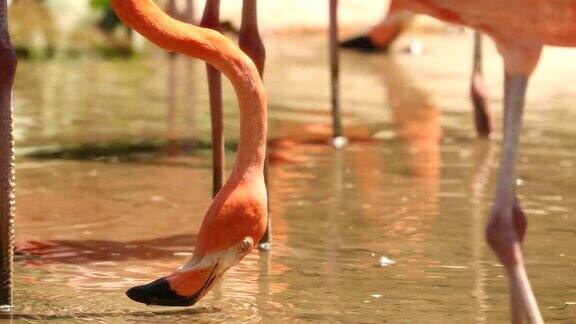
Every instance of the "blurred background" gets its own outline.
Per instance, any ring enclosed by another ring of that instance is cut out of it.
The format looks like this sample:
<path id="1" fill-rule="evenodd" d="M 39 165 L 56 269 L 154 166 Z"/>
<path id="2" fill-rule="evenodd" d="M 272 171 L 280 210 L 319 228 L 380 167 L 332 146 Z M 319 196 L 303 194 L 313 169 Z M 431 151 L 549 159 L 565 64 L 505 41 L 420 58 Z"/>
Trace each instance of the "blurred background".
<path id="1" fill-rule="evenodd" d="M 274 322 L 279 320 L 381 323 L 385 321 L 468 322 L 498 322 L 508 320 L 507 292 L 503 271 L 484 242 L 483 230 L 490 203 L 499 153 L 502 63 L 490 40 L 485 41 L 484 70 L 497 125 L 494 142 L 476 139 L 467 87 L 472 67 L 472 32 L 419 16 L 387 53 L 368 54 L 342 50 L 342 106 L 346 134 L 353 142 L 340 152 L 325 144 L 331 133 L 327 26 L 328 0 L 259 1 L 259 21 L 268 56 L 265 82 L 269 96 L 271 154 L 270 187 L 274 247 L 270 253 L 252 253 L 199 304 L 191 309 L 169 310 L 137 305 L 126 298 L 122 291 L 172 271 L 191 257 L 197 231 L 211 199 L 210 116 L 204 63 L 179 56 L 171 61 L 166 54 L 119 24 L 106 0 L 14 0 L 8 12 L 12 41 L 19 58 L 14 100 L 17 153 L 17 245 L 15 318 L 41 322 L 52 318 L 61 322 L 188 321 Z M 574 49 L 547 49 L 529 91 L 519 169 L 520 196 L 531 223 L 526 245 L 527 267 L 547 320 L 574 320 L 576 255 L 571 247 L 576 243 L 576 128 L 576 70 Z M 364 0 L 340 0 L 341 40 L 366 32 L 386 14 L 387 1 Z M 225 123 L 228 168 L 233 163 L 238 127 L 236 100 L 230 85 L 225 81 Z M 222 0 L 222 20 L 231 39 L 239 27 L 241 0 Z M 193 1 L 193 21 L 198 22 L 205 1 Z M 178 0 L 182 14 L 188 1 Z"/>
<path id="2" fill-rule="evenodd" d="M 182 112 L 187 118 L 174 118 L 171 131 L 178 137 L 191 137 L 196 125 L 199 140 L 206 132 L 208 111 L 204 108 L 192 113 L 193 107 L 206 104 L 205 82 L 194 82 L 204 74 L 202 64 L 181 59 L 176 72 L 167 70 L 166 60 L 162 52 L 147 43 L 143 38 L 122 26 L 115 16 L 106 0 L 80 1 L 51 0 L 47 1 L 27 0 L 16 0 L 10 8 L 9 20 L 13 44 L 21 61 L 17 89 L 27 92 L 16 96 L 17 114 L 31 119 L 19 119 L 17 139 L 19 147 L 43 144 L 64 145 L 120 139 L 144 140 L 162 138 L 165 128 L 165 101 L 173 100 L 171 109 Z M 264 2 L 260 5 L 260 28 L 267 42 L 276 42 L 292 49 L 295 55 L 307 50 L 323 49 L 327 44 L 326 32 L 328 20 L 325 2 L 292 1 L 287 4 Z M 384 16 L 388 4 L 383 2 L 367 1 L 361 5 L 347 1 L 341 1 L 341 26 L 345 37 L 366 30 Z M 233 38 L 240 24 L 241 1 L 222 1 L 222 20 Z M 422 16 L 410 27 L 414 30 L 444 31 L 456 29 Z M 198 22 L 204 5 L 203 1 L 193 1 L 193 20 Z M 180 73 L 178 85 L 168 88 L 167 81 L 171 73 Z M 122 98 L 115 97 L 115 91 L 120 89 L 134 92 Z M 186 12 L 187 1 L 177 1 L 182 15 Z M 318 53 L 312 57 L 323 63 L 327 54 Z M 33 105 L 21 104 L 26 99 L 35 101 Z M 327 91 L 318 91 L 318 96 L 327 96 Z M 184 124 L 192 122 L 198 118 L 198 125 Z M 405 47 L 410 42 L 409 38 L 399 48 Z M 300 44 L 291 44 L 295 39 L 301 39 Z M 226 113 L 235 114 L 235 109 L 228 109 Z M 325 81 L 318 84 L 328 90 Z M 146 110 L 137 101 L 145 102 Z M 117 102 L 119 98 L 131 102 Z M 175 93 L 174 97 L 168 98 L 170 93 Z M 231 128 L 237 123 L 231 120 Z M 277 61 L 272 54 L 271 62 Z"/>

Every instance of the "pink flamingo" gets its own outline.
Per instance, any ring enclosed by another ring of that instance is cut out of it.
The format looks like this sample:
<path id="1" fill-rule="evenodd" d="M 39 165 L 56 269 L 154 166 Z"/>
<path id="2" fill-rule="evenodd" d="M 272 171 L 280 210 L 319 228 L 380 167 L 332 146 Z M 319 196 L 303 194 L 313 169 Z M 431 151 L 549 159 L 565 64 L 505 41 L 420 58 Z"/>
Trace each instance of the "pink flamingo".
<path id="1" fill-rule="evenodd" d="M 0 0 L 0 247 L 0 305 L 12 306 L 12 282 L 13 274 L 12 270 L 13 252 L 14 226 L 14 162 L 13 121 L 11 102 L 12 85 L 15 77 L 17 61 L 15 53 L 11 45 L 8 29 L 7 14 L 7 0 Z"/>
<path id="2" fill-rule="evenodd" d="M 252 250 L 255 243 L 259 241 L 265 232 L 267 220 L 267 197 L 264 179 L 264 167 L 266 151 L 267 127 L 267 103 L 265 91 L 258 70 L 250 58 L 218 32 L 205 28 L 197 27 L 172 19 L 156 6 L 152 0 L 112 0 L 112 5 L 118 16 L 123 22 L 162 48 L 204 60 L 226 75 L 231 81 L 237 93 L 240 109 L 240 143 L 234 168 L 228 180 L 216 196 L 203 221 L 192 260 L 171 275 L 148 284 L 130 289 L 127 294 L 131 299 L 147 304 L 181 306 L 192 305 L 207 293 L 226 270 L 237 263 Z"/>
<path id="3" fill-rule="evenodd" d="M 388 9 L 386 17 L 366 34 L 344 41 L 339 45 L 344 48 L 353 49 L 368 52 L 386 52 L 394 41 L 399 37 L 409 24 L 413 21 L 414 13 L 407 9 L 403 3 L 398 0 L 391 0 Z M 474 41 L 473 68 L 470 84 L 470 95 L 474 109 L 474 118 L 477 135 L 482 138 L 491 137 L 493 129 L 492 110 L 488 101 L 488 96 L 482 72 L 482 38 L 480 33 L 474 32 Z"/>
<path id="4" fill-rule="evenodd" d="M 448 22 L 465 25 L 476 29 L 492 37 L 504 61 L 505 78 L 504 85 L 505 92 L 504 105 L 504 131 L 499 176 L 494 200 L 486 232 L 487 241 L 505 268 L 509 282 L 513 323 L 521 323 L 525 317 L 530 323 L 542 323 L 543 321 L 525 269 L 522 248 L 527 225 L 527 221 L 516 194 L 516 165 L 525 98 L 529 79 L 537 65 L 544 45 L 576 47 L 576 3 L 570 0 L 542 1 L 493 0 L 471 1 L 443 0 L 401 0 L 401 4 L 412 11 L 430 15 Z"/>

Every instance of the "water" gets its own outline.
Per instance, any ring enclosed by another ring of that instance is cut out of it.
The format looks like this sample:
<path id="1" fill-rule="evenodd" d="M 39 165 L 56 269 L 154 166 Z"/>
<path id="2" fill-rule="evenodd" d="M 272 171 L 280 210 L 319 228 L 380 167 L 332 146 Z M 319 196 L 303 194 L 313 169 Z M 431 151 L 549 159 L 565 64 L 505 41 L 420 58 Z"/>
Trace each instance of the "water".
<path id="1" fill-rule="evenodd" d="M 420 36 L 425 52 L 418 57 L 398 53 L 394 56 L 343 54 L 343 103 L 347 133 L 353 143 L 340 152 L 323 145 L 329 133 L 327 56 L 324 37 L 270 37 L 266 81 L 270 96 L 270 122 L 274 147 L 271 171 L 271 203 L 274 245 L 270 254 L 252 253 L 195 307 L 172 309 L 142 306 L 124 297 L 124 290 L 170 272 L 189 259 L 204 211 L 209 206 L 211 187 L 210 154 L 205 148 L 173 156 L 175 148 L 157 142 L 167 137 L 205 142 L 210 137 L 203 65 L 193 64 L 193 90 L 181 90 L 175 118 L 166 122 L 164 91 L 166 75 L 164 56 L 154 52 L 152 59 L 105 61 L 84 59 L 21 64 L 15 92 L 18 156 L 17 246 L 36 255 L 16 262 L 14 318 L 29 322 L 56 320 L 60 322 L 268 322 L 474 322 L 483 323 L 504 322 L 508 319 L 507 290 L 503 270 L 483 241 L 483 230 L 492 195 L 499 152 L 498 139 L 493 143 L 475 140 L 467 92 L 472 37 L 460 35 Z M 531 223 L 525 247 L 528 271 L 545 317 L 550 321 L 576 322 L 575 290 L 576 188 L 575 93 L 576 67 L 568 64 L 573 50 L 549 50 L 531 85 L 519 167 L 519 193 Z M 487 45 L 485 67 L 499 126 L 501 98 L 501 64 L 491 45 Z M 226 129 L 233 147 L 238 129 L 235 102 L 229 85 L 226 89 Z M 93 143 L 115 143 L 95 154 Z M 132 143 L 153 143 L 143 149 L 132 150 Z M 37 151 L 50 152 L 39 159 L 26 155 Z"/>

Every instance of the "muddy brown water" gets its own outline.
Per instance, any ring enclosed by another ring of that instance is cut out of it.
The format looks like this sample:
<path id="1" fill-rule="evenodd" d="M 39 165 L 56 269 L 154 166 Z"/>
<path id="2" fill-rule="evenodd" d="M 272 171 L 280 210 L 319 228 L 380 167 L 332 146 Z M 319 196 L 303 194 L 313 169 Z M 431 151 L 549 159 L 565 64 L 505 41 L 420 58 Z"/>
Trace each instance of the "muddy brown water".
<path id="1" fill-rule="evenodd" d="M 410 40 L 407 36 L 391 56 L 343 53 L 343 107 L 348 135 L 357 140 L 339 152 L 321 144 L 329 133 L 327 56 L 325 38 L 267 38 L 269 58 L 266 80 L 270 99 L 271 138 L 276 139 L 271 170 L 271 203 L 274 243 L 271 253 L 253 253 L 227 273 L 223 281 L 197 305 L 189 308 L 158 308 L 136 304 L 123 295 L 126 289 L 170 272 L 190 258 L 199 225 L 211 199 L 210 151 L 204 148 L 182 155 L 131 152 L 129 160 L 121 149 L 102 157 L 72 158 L 64 152 L 85 143 L 88 154 L 95 143 L 126 143 L 156 141 L 168 138 L 208 141 L 209 131 L 204 65 L 192 62 L 192 78 L 180 82 L 191 85 L 180 90 L 175 116 L 167 121 L 165 99 L 166 57 L 155 51 L 149 59 L 104 61 L 89 59 L 21 63 L 15 92 L 16 138 L 18 145 L 17 246 L 36 255 L 16 262 L 14 321 L 116 322 L 349 322 L 370 323 L 393 322 L 504 322 L 508 319 L 507 288 L 503 270 L 483 241 L 483 229 L 490 205 L 499 153 L 500 126 L 493 142 L 475 140 L 467 92 L 471 55 L 471 36 L 463 34 L 438 36 L 415 36 L 423 43 L 424 53 L 412 57 L 399 49 Z M 572 50 L 548 49 L 530 88 L 519 166 L 519 193 L 531 223 L 525 247 L 528 271 L 545 317 L 551 321 L 576 322 L 576 234 L 576 108 L 576 66 L 570 64 L 576 55 Z M 486 44 L 486 72 L 498 126 L 501 120 L 501 63 L 491 44 Z M 225 98 L 227 135 L 232 145 L 237 135 L 237 114 L 234 97 L 228 85 Z M 40 150 L 58 153 L 40 159 L 26 155 Z M 229 167 L 234 153 L 228 152 Z"/>

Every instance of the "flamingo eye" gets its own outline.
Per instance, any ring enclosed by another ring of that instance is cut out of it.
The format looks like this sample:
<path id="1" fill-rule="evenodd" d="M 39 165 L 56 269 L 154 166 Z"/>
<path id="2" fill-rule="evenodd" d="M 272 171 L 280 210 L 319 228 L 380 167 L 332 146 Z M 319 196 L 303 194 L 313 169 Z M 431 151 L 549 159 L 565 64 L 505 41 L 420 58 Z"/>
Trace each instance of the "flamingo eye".
<path id="1" fill-rule="evenodd" d="M 242 253 L 247 253 L 251 250 L 252 246 L 252 242 L 251 238 L 245 238 L 239 245 L 239 251 Z"/>

